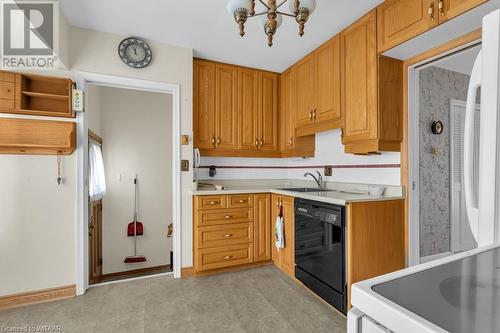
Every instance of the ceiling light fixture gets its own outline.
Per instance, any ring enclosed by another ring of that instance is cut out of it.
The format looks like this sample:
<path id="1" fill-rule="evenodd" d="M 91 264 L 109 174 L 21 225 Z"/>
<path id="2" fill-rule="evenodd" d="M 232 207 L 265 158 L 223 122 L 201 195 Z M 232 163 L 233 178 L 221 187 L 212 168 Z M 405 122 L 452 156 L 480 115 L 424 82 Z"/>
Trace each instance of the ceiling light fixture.
<path id="1" fill-rule="evenodd" d="M 268 44 L 271 48 L 273 44 L 273 37 L 282 22 L 282 16 L 286 16 L 293 17 L 299 25 L 299 35 L 304 36 L 305 23 L 308 21 L 309 17 L 314 11 L 316 7 L 316 0 L 281 0 L 278 5 L 276 0 L 267 0 L 267 4 L 262 0 L 258 0 L 265 8 L 264 12 L 255 13 L 255 0 L 230 0 L 227 6 L 227 10 L 234 18 L 239 27 L 241 37 L 245 36 L 244 26 L 248 18 L 260 16 L 259 22 L 265 33 L 268 37 Z M 286 13 L 279 11 L 279 8 L 283 6 L 288 1 L 289 1 L 290 13 Z"/>

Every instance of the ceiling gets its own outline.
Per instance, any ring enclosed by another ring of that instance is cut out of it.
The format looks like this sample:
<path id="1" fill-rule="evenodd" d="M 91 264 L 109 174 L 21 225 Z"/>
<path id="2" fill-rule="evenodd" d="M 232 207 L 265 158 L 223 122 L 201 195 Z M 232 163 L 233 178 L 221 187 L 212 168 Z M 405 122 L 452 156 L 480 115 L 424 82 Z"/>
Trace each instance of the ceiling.
<path id="1" fill-rule="evenodd" d="M 258 23 L 256 18 L 247 20 L 246 35 L 243 39 L 238 35 L 238 28 L 232 17 L 226 11 L 227 0 L 87 0 L 83 1 L 67 0 L 60 0 L 61 8 L 71 25 L 101 31 L 123 35 L 133 35 L 160 42 L 193 48 L 195 56 L 235 64 L 281 72 L 347 26 L 356 19 L 383 1 L 381 0 L 317 0 L 317 7 L 306 26 L 305 34 L 302 38 L 298 36 L 298 27 L 293 18 L 286 18 L 276 34 L 273 48 L 267 47 L 267 38 Z M 281 7 L 288 11 L 288 3 Z M 258 9 L 263 9 L 262 5 L 257 2 Z"/>
<path id="2" fill-rule="evenodd" d="M 432 64 L 434 66 L 468 75 L 470 76 L 472 72 L 472 68 L 475 60 L 481 48 L 480 46 L 475 46 L 454 54 L 450 56 L 444 58 Z"/>

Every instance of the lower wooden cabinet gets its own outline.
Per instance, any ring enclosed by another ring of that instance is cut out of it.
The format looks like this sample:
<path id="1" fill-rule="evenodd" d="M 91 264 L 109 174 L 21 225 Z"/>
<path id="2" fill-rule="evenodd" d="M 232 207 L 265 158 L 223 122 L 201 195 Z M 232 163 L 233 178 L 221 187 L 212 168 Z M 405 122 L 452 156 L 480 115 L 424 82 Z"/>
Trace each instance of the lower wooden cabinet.
<path id="1" fill-rule="evenodd" d="M 254 259 L 255 262 L 263 261 L 267 261 L 271 259 L 271 228 L 270 209 L 271 203 L 269 194 L 256 194 L 254 197 Z"/>
<path id="2" fill-rule="evenodd" d="M 271 229 L 270 194 L 239 194 L 235 195 L 196 196 L 193 203 L 194 229 L 194 270 L 198 273 L 258 262 L 263 262 L 271 260 Z"/>
<path id="3" fill-rule="evenodd" d="M 272 232 L 272 259 L 275 265 L 289 275 L 293 277 L 295 276 L 295 224 L 294 201 L 293 197 L 272 194 L 272 201 L 273 206 L 272 211 L 272 224 L 271 228 Z M 284 222 L 284 228 L 285 248 L 278 250 L 274 244 L 274 230 L 275 222 L 280 213 L 282 211 Z"/>

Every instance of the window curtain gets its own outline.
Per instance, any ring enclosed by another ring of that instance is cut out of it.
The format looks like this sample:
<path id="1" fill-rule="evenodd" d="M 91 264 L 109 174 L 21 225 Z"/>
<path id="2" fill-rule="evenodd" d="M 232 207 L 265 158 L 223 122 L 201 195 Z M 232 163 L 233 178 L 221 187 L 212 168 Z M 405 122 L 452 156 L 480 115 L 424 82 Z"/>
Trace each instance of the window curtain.
<path id="1" fill-rule="evenodd" d="M 97 201 L 102 199 L 106 192 L 105 174 L 104 167 L 102 151 L 100 145 L 96 143 L 91 141 L 89 144 L 89 195 L 91 201 Z"/>

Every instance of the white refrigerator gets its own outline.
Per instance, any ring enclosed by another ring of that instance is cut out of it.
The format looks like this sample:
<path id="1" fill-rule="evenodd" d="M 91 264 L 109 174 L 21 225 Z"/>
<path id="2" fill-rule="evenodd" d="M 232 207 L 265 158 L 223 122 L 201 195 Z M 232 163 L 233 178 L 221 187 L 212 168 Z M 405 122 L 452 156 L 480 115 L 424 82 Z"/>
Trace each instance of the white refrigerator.
<path id="1" fill-rule="evenodd" d="M 465 118 L 464 149 L 464 190 L 466 210 L 472 233 L 477 241 L 479 248 L 357 283 L 351 287 L 351 302 L 353 307 L 348 314 L 348 333 L 380 333 L 394 332 L 398 333 L 475 332 L 487 333 L 500 332 L 500 145 L 500 10 L 498 9 L 483 17 L 482 23 L 482 37 L 481 50 L 474 64 L 470 80 Z M 475 133 L 478 127 L 474 125 L 474 115 L 478 92 L 480 91 L 480 120 L 479 133 Z M 474 164 L 479 169 L 479 176 L 475 187 L 473 175 Z M 474 161 L 474 155 L 478 156 L 473 150 L 479 147 L 479 159 Z M 479 146 L 474 141 L 479 136 Z"/>

